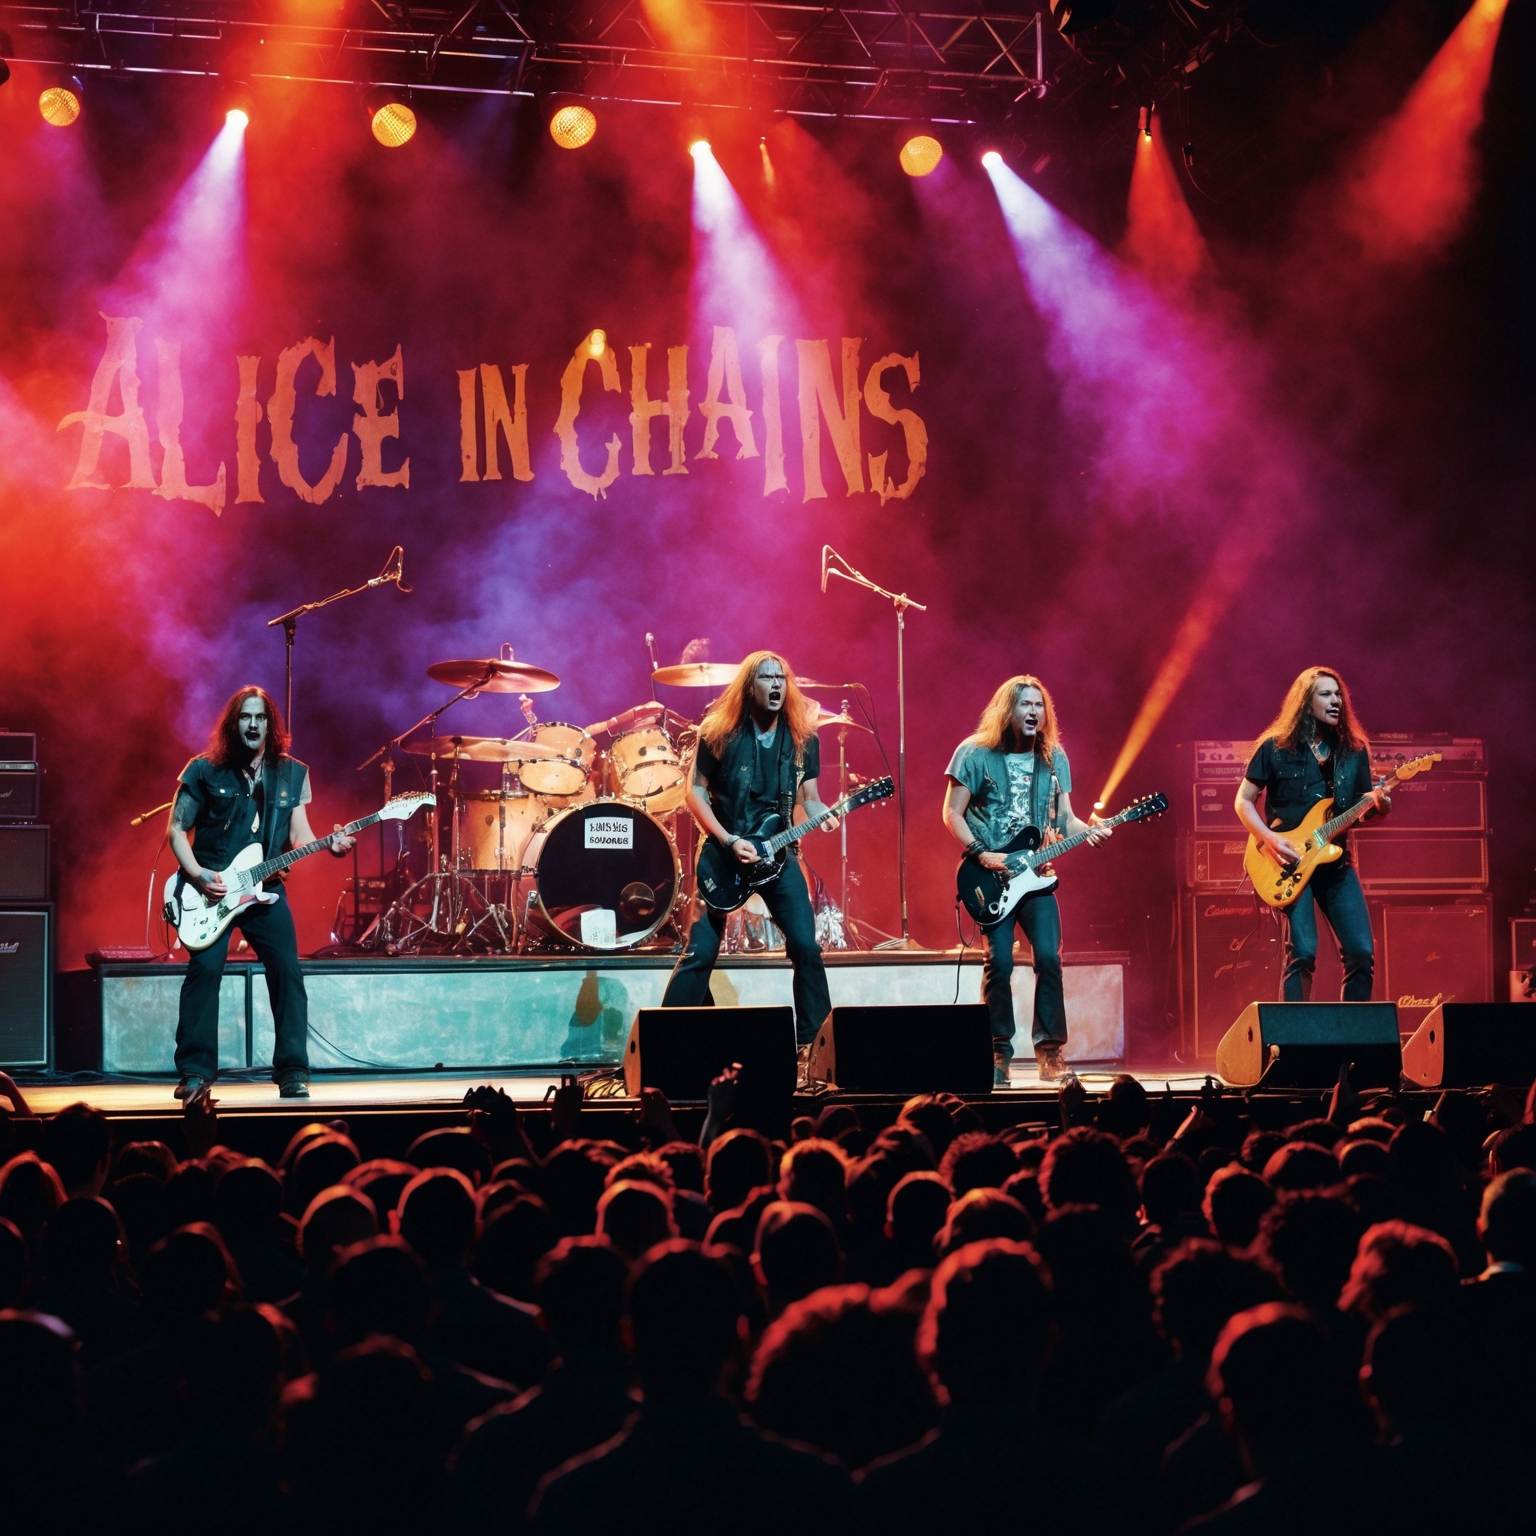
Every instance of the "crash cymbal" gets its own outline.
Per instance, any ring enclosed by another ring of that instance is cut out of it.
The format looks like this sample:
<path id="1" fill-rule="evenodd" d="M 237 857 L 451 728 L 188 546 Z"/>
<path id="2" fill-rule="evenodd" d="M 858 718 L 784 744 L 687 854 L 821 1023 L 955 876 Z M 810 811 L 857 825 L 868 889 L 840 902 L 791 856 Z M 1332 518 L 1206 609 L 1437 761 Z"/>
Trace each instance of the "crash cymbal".
<path id="1" fill-rule="evenodd" d="M 828 712 L 824 706 L 820 706 L 815 729 L 849 728 L 872 734 L 871 728 L 866 724 L 846 714 Z"/>
<path id="2" fill-rule="evenodd" d="M 493 762 L 531 762 L 560 758 L 564 755 L 555 746 L 525 740 L 471 736 L 436 736 L 405 743 L 402 749 L 409 753 L 447 759 L 456 757 L 462 761 Z"/>
<path id="3" fill-rule="evenodd" d="M 847 683 L 825 683 L 797 676 L 796 681 L 800 689 L 811 691 L 849 691 L 857 688 L 862 685 Z"/>
<path id="4" fill-rule="evenodd" d="M 428 675 L 439 682 L 462 689 L 472 687 L 478 692 L 493 693 L 533 693 L 553 690 L 561 685 L 559 677 L 547 670 L 520 662 L 492 658 L 444 661 L 428 666 Z"/>
<path id="5" fill-rule="evenodd" d="M 652 680 L 661 684 L 684 687 L 718 687 L 727 685 L 734 679 L 740 668 L 740 664 L 700 662 L 696 663 L 684 663 L 660 668 L 652 672 Z"/>

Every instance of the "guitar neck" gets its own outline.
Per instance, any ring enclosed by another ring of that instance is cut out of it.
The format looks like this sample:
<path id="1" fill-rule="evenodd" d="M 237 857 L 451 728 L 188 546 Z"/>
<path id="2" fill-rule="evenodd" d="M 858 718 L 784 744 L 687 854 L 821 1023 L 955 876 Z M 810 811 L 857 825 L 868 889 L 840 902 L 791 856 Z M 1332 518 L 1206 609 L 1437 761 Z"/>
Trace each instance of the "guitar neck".
<path id="1" fill-rule="evenodd" d="M 1331 842 L 1336 835 L 1346 829 L 1375 806 L 1374 794 L 1397 780 L 1396 772 L 1384 777 L 1350 809 L 1326 821 L 1318 830 L 1317 836 L 1324 842 Z"/>
<path id="2" fill-rule="evenodd" d="M 770 854 L 789 846 L 817 828 L 827 820 L 845 814 L 852 807 L 855 797 L 850 796 L 819 813 L 765 840 L 765 845 Z"/>
<path id="3" fill-rule="evenodd" d="M 1041 847 L 1020 857 L 1020 863 L 1031 869 L 1036 868 L 1086 843 L 1092 831 L 1099 829 L 1090 826 L 1085 830 Z M 1100 828 L 1118 826 L 1127 819 L 1124 812 L 1098 824 Z"/>
<path id="4" fill-rule="evenodd" d="M 267 860 L 251 868 L 248 877 L 253 885 L 273 874 L 329 846 L 330 836 L 310 842 Z M 383 816 L 379 813 L 374 813 L 348 824 L 342 830 L 343 835 L 351 836 L 364 829 L 381 821 Z"/>

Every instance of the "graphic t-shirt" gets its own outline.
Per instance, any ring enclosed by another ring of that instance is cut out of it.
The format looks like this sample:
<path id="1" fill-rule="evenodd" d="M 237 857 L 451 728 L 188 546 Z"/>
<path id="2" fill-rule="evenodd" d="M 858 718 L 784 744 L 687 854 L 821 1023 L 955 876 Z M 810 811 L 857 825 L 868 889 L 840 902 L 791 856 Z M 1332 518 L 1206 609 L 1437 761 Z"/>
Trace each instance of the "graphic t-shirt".
<path id="1" fill-rule="evenodd" d="M 1032 824 L 1034 776 L 1037 760 L 1034 754 L 1008 753 L 1005 757 L 1008 780 L 1008 808 L 1006 814 L 1010 837 L 1025 826 Z"/>

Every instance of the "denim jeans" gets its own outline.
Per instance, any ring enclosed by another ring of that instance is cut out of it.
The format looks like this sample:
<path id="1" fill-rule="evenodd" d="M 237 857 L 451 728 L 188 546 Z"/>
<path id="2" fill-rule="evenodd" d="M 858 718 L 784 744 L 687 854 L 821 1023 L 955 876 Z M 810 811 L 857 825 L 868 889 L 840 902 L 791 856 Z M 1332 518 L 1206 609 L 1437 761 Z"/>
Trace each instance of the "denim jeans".
<path id="1" fill-rule="evenodd" d="M 800 859 L 787 857 L 781 875 L 758 891 L 785 938 L 786 951 L 794 971 L 793 988 L 797 1044 L 803 1046 L 813 1041 L 831 1006 L 822 953 L 815 936 L 815 920 Z M 685 949 L 668 981 L 661 1006 L 701 1006 L 709 998 L 709 980 L 723 937 L 725 917 L 701 904 Z"/>
<path id="2" fill-rule="evenodd" d="M 294 1068 L 307 1069 L 307 993 L 298 957 L 296 931 L 285 892 L 274 905 L 253 905 L 207 949 L 189 952 L 188 967 L 180 997 L 175 1059 L 179 1075 L 215 1079 L 218 1068 L 218 1028 L 220 987 L 233 927 L 239 927 L 264 968 L 275 1025 L 273 1079 Z"/>
<path id="3" fill-rule="evenodd" d="M 1367 903 L 1355 869 L 1341 861 L 1318 869 L 1295 902 L 1284 913 L 1285 962 L 1282 1001 L 1309 1001 L 1318 947 L 1317 906 L 1321 906 L 1339 946 L 1343 972 L 1342 1001 L 1368 1001 L 1372 996 L 1374 971 L 1374 946 Z"/>
<path id="4" fill-rule="evenodd" d="M 1015 924 L 1022 930 L 1032 949 L 1035 984 L 1032 1027 L 1032 1045 L 1063 1044 L 1067 1038 L 1061 962 L 1061 920 L 1054 890 L 1033 893 L 1023 898 L 1008 919 L 986 933 L 988 951 L 983 966 L 983 997 L 989 1011 L 995 1056 L 1012 1060 L 1015 1029 L 1011 985 Z"/>

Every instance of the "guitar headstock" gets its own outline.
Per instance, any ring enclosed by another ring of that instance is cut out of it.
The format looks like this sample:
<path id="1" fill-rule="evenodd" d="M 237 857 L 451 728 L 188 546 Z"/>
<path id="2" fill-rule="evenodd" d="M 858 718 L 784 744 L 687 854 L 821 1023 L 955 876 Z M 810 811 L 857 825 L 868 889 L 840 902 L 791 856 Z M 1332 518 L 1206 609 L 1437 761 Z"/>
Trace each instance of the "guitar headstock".
<path id="1" fill-rule="evenodd" d="M 1435 752 L 1421 755 L 1400 765 L 1394 770 L 1393 777 L 1399 781 L 1407 780 L 1429 769 L 1436 763 L 1442 761 L 1442 753 Z"/>
<path id="2" fill-rule="evenodd" d="M 894 780 L 888 775 L 861 787 L 844 800 L 845 813 L 872 803 L 892 797 L 895 792 Z"/>
<path id="3" fill-rule="evenodd" d="M 1169 802 L 1165 794 L 1158 791 L 1134 802 L 1116 817 L 1116 821 L 1134 822 L 1161 815 L 1169 809 Z"/>
<path id="4" fill-rule="evenodd" d="M 393 820 L 406 820 L 424 806 L 436 806 L 436 796 L 428 792 L 409 792 L 392 797 L 379 811 L 380 819 Z"/>

